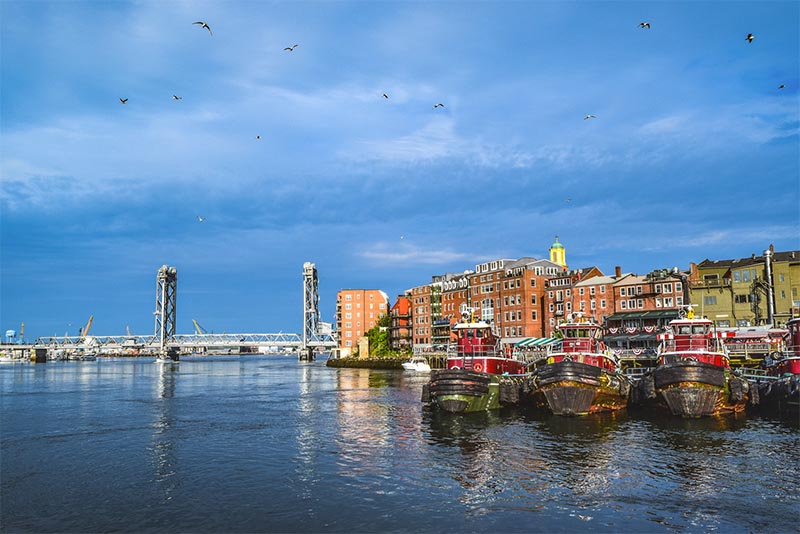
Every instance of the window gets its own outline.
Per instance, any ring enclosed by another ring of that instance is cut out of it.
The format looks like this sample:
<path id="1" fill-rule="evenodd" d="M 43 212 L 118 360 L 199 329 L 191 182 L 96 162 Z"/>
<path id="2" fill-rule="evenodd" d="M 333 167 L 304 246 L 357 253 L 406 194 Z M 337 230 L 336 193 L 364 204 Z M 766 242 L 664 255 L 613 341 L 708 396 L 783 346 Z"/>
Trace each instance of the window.
<path id="1" fill-rule="evenodd" d="M 534 321 L 538 320 L 537 319 L 537 312 L 536 310 L 532 310 L 531 315 L 531 319 Z"/>
<path id="2" fill-rule="evenodd" d="M 351 328 L 352 326 L 352 322 L 346 322 L 345 324 L 345 328 Z"/>
<path id="3" fill-rule="evenodd" d="M 780 298 L 783 299 L 787 298 L 786 297 L 785 290 L 781 290 L 780 294 Z"/>
<path id="4" fill-rule="evenodd" d="M 704 296 L 703 299 L 703 304 L 709 306 L 718 304 L 717 303 L 717 297 L 715 296 Z"/>
<path id="5" fill-rule="evenodd" d="M 636 307 L 636 305 L 635 300 L 631 299 L 629 300 L 628 301 L 628 308 L 631 309 L 635 309 Z"/>
<path id="6" fill-rule="evenodd" d="M 670 283 L 665 283 L 663 287 L 665 293 L 672 293 L 672 284 Z"/>
<path id="7" fill-rule="evenodd" d="M 596 301 L 592 300 L 590 303 L 590 309 L 594 311 L 597 307 L 596 306 Z"/>
<path id="8" fill-rule="evenodd" d="M 673 307 L 673 298 L 671 297 L 665 297 L 664 300 L 664 307 Z"/>
<path id="9" fill-rule="evenodd" d="M 656 298 L 655 301 L 656 308 L 660 308 L 662 307 L 662 303 L 661 298 Z"/>
<path id="10" fill-rule="evenodd" d="M 554 306 L 551 302 L 549 305 L 549 311 L 552 313 L 554 310 Z"/>
<path id="11" fill-rule="evenodd" d="M 785 274 L 781 273 L 779 275 L 779 280 L 780 282 L 784 282 L 785 280 L 784 275 Z"/>
<path id="12" fill-rule="evenodd" d="M 351 310 L 352 309 L 352 305 L 349 303 L 348 302 L 345 306 L 346 311 L 347 310 Z"/>
<path id="13" fill-rule="evenodd" d="M 662 289 L 661 284 L 655 284 L 655 293 L 661 293 L 662 291 Z"/>
<path id="14" fill-rule="evenodd" d="M 531 287 L 536 287 L 536 280 L 532 278 L 531 281 Z"/>
<path id="15" fill-rule="evenodd" d="M 626 301 L 622 300 L 624 301 L 620 301 L 620 307 L 621 309 L 625 309 L 627 308 L 626 303 Z"/>
<path id="16" fill-rule="evenodd" d="M 620 296 L 626 296 L 626 289 L 625 287 L 621 287 L 620 290 Z"/>
<path id="17" fill-rule="evenodd" d="M 600 307 L 602 308 L 606 308 L 606 301 L 605 299 L 601 299 L 601 302 Z"/>
<path id="18" fill-rule="evenodd" d="M 579 309 L 581 312 L 585 311 L 585 302 L 581 300 Z"/>
<path id="19" fill-rule="evenodd" d="M 347 332 L 346 330 L 345 336 L 348 337 L 352 337 L 352 332 L 348 330 Z"/>
<path id="20" fill-rule="evenodd" d="M 346 313 L 345 316 L 346 319 L 350 319 L 352 318 L 352 314 L 350 313 Z"/>
<path id="21" fill-rule="evenodd" d="M 352 300 L 352 296 L 351 294 L 347 294 L 345 297 L 345 300 Z"/>
<path id="22" fill-rule="evenodd" d="M 536 305 L 536 295 L 534 294 L 535 295 L 531 295 L 531 303 L 532 305 Z"/>
<path id="23" fill-rule="evenodd" d="M 737 303 L 748 303 L 752 302 L 752 295 L 748 294 L 737 294 L 734 298 L 734 302 Z"/>
<path id="24" fill-rule="evenodd" d="M 595 296 L 596 292 L 596 288 L 593 286 L 589 288 L 590 290 L 590 296 Z"/>
<path id="25" fill-rule="evenodd" d="M 677 296 L 676 299 L 676 306 L 680 307 L 681 306 L 683 305 L 683 300 L 681 296 Z"/>
<path id="26" fill-rule="evenodd" d="M 681 292 L 682 290 L 682 286 L 681 282 L 675 282 L 675 292 Z"/>
<path id="27" fill-rule="evenodd" d="M 579 289 L 579 296 L 584 296 L 585 292 L 584 294 L 584 288 L 582 287 L 580 288 Z"/>
<path id="28" fill-rule="evenodd" d="M 604 286 L 600 286 L 600 292 L 601 294 L 605 294 L 606 290 L 606 287 Z"/>
<path id="29" fill-rule="evenodd" d="M 345 346 L 347 347 L 351 347 L 352 345 L 352 341 L 350 340 L 346 340 Z"/>
<path id="30" fill-rule="evenodd" d="M 638 299 L 637 302 L 637 306 L 639 309 L 643 309 L 644 308 L 643 299 Z"/>
<path id="31" fill-rule="evenodd" d="M 642 286 L 636 286 L 636 293 L 637 295 L 641 295 L 642 293 Z"/>

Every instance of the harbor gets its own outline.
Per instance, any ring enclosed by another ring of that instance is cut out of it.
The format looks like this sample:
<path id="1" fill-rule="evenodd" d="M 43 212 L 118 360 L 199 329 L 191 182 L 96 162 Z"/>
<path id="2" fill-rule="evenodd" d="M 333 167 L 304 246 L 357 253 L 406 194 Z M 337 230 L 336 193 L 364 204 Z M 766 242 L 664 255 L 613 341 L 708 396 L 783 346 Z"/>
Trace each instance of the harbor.
<path id="1" fill-rule="evenodd" d="M 325 366 L 325 357 L 304 363 L 289 355 L 184 357 L 177 365 L 156 365 L 150 357 L 35 365 L 0 365 L 0 466 L 2 473 L 0 521 L 5 531 L 51 532 L 156 531 L 191 532 L 529 532 L 533 531 L 666 532 L 685 531 L 794 532 L 796 527 L 798 463 L 796 459 L 797 427 L 788 421 L 754 415 L 691 420 L 621 412 L 566 418 L 518 406 L 465 415 L 446 414 L 421 405 L 419 395 L 427 376 L 400 370 L 334 369 Z"/>

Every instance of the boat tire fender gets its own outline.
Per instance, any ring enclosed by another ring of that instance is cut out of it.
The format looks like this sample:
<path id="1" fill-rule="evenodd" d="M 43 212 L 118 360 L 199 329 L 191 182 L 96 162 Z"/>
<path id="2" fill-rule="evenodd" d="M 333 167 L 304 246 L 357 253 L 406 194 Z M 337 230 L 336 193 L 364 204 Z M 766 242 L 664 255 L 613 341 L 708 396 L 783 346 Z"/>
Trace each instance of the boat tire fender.
<path id="1" fill-rule="evenodd" d="M 481 372 L 483 371 L 483 367 L 480 363 L 476 363 L 473 367 L 473 370 L 477 372 Z"/>

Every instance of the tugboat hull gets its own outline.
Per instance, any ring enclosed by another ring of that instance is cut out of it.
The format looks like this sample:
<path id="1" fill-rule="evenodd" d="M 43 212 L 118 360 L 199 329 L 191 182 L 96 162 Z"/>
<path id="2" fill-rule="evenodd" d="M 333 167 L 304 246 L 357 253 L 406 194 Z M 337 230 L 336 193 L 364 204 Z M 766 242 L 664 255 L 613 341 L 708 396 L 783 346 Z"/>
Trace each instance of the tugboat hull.
<path id="1" fill-rule="evenodd" d="M 748 401 L 750 386 L 748 382 L 731 374 L 729 370 L 718 366 L 690 360 L 683 360 L 678 362 L 662 366 L 642 378 L 637 386 L 637 393 L 634 397 L 634 402 L 645 405 L 654 404 L 668 411 L 674 415 L 686 418 L 696 418 L 744 411 Z"/>
<path id="2" fill-rule="evenodd" d="M 630 386 L 626 378 L 595 366 L 573 361 L 560 361 L 541 367 L 533 378 L 533 402 L 537 407 L 547 409 L 555 415 L 572 416 L 619 410 L 626 406 Z"/>
<path id="3" fill-rule="evenodd" d="M 769 382 L 765 382 L 758 385 L 758 392 L 760 400 L 759 408 L 762 413 L 778 415 L 785 415 L 797 417 L 800 412 L 800 375 L 793 375 L 780 378 Z"/>
<path id="4" fill-rule="evenodd" d="M 481 411 L 500 408 L 499 380 L 498 376 L 459 369 L 448 369 L 444 370 L 432 371 L 431 380 L 423 392 L 423 401 L 429 401 L 435 404 L 438 408 L 451 413 L 460 413 Z"/>

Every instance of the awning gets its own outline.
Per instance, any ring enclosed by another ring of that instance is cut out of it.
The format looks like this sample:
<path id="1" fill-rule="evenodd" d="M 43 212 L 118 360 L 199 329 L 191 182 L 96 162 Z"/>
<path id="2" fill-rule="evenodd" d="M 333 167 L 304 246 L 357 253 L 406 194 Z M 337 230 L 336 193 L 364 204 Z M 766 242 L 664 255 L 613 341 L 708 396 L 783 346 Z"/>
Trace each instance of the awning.
<path id="1" fill-rule="evenodd" d="M 515 346 L 520 347 L 541 347 L 549 345 L 554 343 L 560 341 L 560 338 L 537 338 L 533 337 L 531 338 L 525 338 L 515 344 Z"/>

